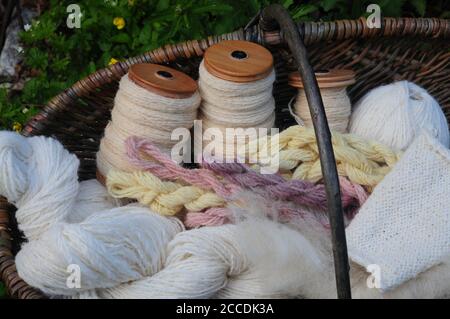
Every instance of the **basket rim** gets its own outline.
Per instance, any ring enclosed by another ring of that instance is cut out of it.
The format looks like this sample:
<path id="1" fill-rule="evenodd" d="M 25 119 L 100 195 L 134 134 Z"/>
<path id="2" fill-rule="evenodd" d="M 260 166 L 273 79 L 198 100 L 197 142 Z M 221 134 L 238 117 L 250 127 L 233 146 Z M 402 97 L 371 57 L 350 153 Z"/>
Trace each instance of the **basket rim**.
<path id="1" fill-rule="evenodd" d="M 255 42 L 265 46 L 283 45 L 283 34 L 260 23 L 237 31 L 216 36 L 212 36 L 199 40 L 192 40 L 175 44 L 170 44 L 125 60 L 97 71 L 82 79 L 50 100 L 44 108 L 26 124 L 22 133 L 26 137 L 40 134 L 44 122 L 51 120 L 53 114 L 67 111 L 76 99 L 87 95 L 104 85 L 120 79 L 128 70 L 131 65 L 138 63 L 149 63 L 164 64 L 183 58 L 201 57 L 206 49 L 212 45 L 224 40 L 243 40 Z M 296 24 L 305 43 L 309 44 L 326 41 L 336 41 L 350 39 L 403 36 L 410 37 L 441 38 L 450 38 L 450 20 L 434 18 L 384 18 L 380 29 L 369 29 L 364 18 L 351 20 L 340 20 L 325 22 L 301 22 Z M 19 277 L 15 264 L 14 257 L 9 244 L 13 239 L 11 235 L 10 222 L 12 206 L 5 199 L 0 197 L 0 240 L 0 257 L 0 279 L 5 283 L 6 289 L 10 296 L 14 298 L 42 298 L 46 296 L 29 286 Z"/>
<path id="2" fill-rule="evenodd" d="M 50 100 L 35 117 L 31 118 L 24 127 L 22 134 L 26 136 L 39 135 L 38 122 L 50 119 L 53 113 L 66 110 L 77 98 L 82 97 L 100 87 L 120 78 L 127 73 L 131 65 L 138 63 L 147 63 L 166 64 L 181 58 L 201 57 L 209 46 L 224 40 L 244 40 L 258 43 L 264 46 L 271 46 L 284 44 L 283 35 L 278 29 L 268 29 L 262 20 L 259 25 L 252 26 L 229 33 L 216 36 L 210 36 L 205 39 L 187 41 L 163 46 L 96 71 L 75 83 L 69 88 L 65 90 Z M 450 19 L 432 18 L 393 18 L 387 17 L 383 18 L 380 28 L 370 28 L 365 17 L 351 20 L 346 19 L 340 20 L 316 22 L 300 22 L 296 24 L 306 45 L 326 41 L 336 41 L 362 38 L 401 37 L 450 38 Z"/>

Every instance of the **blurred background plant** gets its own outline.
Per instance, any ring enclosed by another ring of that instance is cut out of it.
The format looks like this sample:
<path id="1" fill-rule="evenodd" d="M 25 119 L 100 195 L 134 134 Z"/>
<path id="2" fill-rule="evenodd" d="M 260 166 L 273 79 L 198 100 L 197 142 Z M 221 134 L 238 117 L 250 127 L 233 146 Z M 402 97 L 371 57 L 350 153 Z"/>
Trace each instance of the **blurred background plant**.
<path id="1" fill-rule="evenodd" d="M 24 122 L 52 97 L 90 73 L 107 65 L 164 45 L 185 40 L 202 38 L 212 34 L 220 34 L 232 31 L 242 26 L 263 7 L 271 3 L 278 2 L 287 7 L 295 20 L 328 20 L 344 18 L 356 18 L 365 14 L 367 5 L 371 3 L 379 4 L 385 16 L 431 16 L 450 17 L 450 12 L 444 1 L 408 0 L 319 0 L 303 1 L 285 0 L 279 1 L 265 0 L 97 0 L 41 0 L 37 1 L 25 1 L 25 6 L 31 7 L 35 6 L 40 15 L 27 25 L 20 35 L 23 48 L 23 62 L 16 67 L 15 85 L 0 88 L 0 128 L 20 130 Z M 69 29 L 66 24 L 67 15 L 66 8 L 71 3 L 77 3 L 81 9 L 81 28 Z"/>

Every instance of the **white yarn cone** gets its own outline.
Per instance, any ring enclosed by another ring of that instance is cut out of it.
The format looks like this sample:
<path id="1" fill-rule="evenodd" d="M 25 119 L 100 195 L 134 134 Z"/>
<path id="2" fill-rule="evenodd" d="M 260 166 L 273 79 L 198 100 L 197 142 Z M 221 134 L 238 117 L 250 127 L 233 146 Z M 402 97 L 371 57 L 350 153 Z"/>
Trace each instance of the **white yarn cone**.
<path id="1" fill-rule="evenodd" d="M 447 121 L 438 103 L 426 90 L 415 84 L 407 81 L 401 81 L 378 87 L 367 93 L 356 105 L 352 114 L 349 127 L 350 132 L 369 139 L 375 140 L 390 146 L 397 150 L 405 150 L 422 129 L 426 129 L 431 135 L 439 140 L 445 147 L 449 147 L 449 129 Z"/>

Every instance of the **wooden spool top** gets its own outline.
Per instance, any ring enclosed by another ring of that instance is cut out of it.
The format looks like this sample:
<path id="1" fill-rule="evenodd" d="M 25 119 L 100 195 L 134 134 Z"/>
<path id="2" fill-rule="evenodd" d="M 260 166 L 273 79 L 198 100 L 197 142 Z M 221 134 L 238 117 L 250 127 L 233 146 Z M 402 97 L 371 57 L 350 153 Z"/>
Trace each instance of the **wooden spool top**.
<path id="1" fill-rule="evenodd" d="M 355 72 L 351 70 L 347 69 L 330 69 L 332 70 L 317 71 L 315 73 L 319 88 L 333 88 L 346 87 L 355 83 Z M 294 72 L 289 75 L 289 85 L 297 88 L 304 89 L 303 84 L 299 72 Z"/>
<path id="2" fill-rule="evenodd" d="M 171 98 L 187 98 L 193 95 L 198 90 L 197 82 L 187 75 L 181 72 L 165 66 L 154 64 L 142 63 L 133 65 L 129 69 L 128 75 L 129 79 L 139 86 L 157 94 Z"/>
<path id="3" fill-rule="evenodd" d="M 252 42 L 233 40 L 219 42 L 206 50 L 204 57 L 204 65 L 207 71 L 213 75 L 221 79 L 239 83 L 251 82 L 265 78 L 269 75 L 273 67 L 273 58 L 271 53 L 264 47 Z"/>

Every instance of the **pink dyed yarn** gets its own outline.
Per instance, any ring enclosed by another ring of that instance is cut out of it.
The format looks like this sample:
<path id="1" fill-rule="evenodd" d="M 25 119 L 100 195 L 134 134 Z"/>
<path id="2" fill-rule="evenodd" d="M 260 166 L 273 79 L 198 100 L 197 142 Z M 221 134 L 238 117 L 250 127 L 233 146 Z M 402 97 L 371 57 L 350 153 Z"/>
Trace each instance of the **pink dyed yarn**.
<path id="1" fill-rule="evenodd" d="M 131 164 L 140 169 L 148 171 L 160 178 L 166 180 L 181 180 L 189 184 L 205 189 L 213 190 L 217 194 L 225 199 L 230 199 L 242 189 L 248 189 L 260 195 L 264 199 L 268 199 L 292 202 L 321 211 L 326 211 L 327 205 L 325 188 L 323 184 L 314 184 L 310 182 L 299 180 L 286 180 L 278 174 L 261 174 L 249 169 L 246 165 L 238 163 L 211 163 L 203 162 L 203 168 L 197 169 L 186 169 L 178 165 L 166 155 L 160 152 L 158 148 L 145 139 L 137 137 L 129 137 L 126 142 L 126 149 L 128 158 Z M 211 208 L 201 212 L 187 212 L 185 223 L 188 228 L 203 226 L 215 226 L 231 222 L 233 217 L 230 211 L 225 208 Z M 348 219 L 351 219 L 358 209 L 369 196 L 362 186 L 352 183 L 344 177 L 340 178 L 342 200 Z M 280 209 L 279 218 L 288 220 L 295 217 L 305 217 L 312 214 L 299 208 L 286 207 Z M 328 221 L 320 221 L 323 226 L 329 228 Z M 217 176 L 221 177 L 228 182 L 224 184 Z"/>
<path id="2" fill-rule="evenodd" d="M 188 212 L 184 220 L 184 223 L 187 228 L 195 228 L 203 226 L 218 226 L 230 223 L 232 223 L 232 214 L 229 209 L 225 208 L 211 208 L 201 212 Z"/>
<path id="3" fill-rule="evenodd" d="M 230 183 L 225 185 L 220 181 L 212 171 L 205 169 L 186 169 L 180 166 L 163 153 L 149 141 L 143 138 L 133 136 L 128 138 L 125 143 L 126 150 L 128 159 L 131 164 L 137 168 L 148 171 L 160 178 L 166 180 L 181 180 L 187 183 L 204 189 L 213 190 L 215 193 L 224 198 L 229 198 L 233 193 L 239 189 L 236 185 Z M 148 160 L 148 157 L 159 162 L 159 164 Z"/>
<path id="4" fill-rule="evenodd" d="M 203 162 L 202 166 L 225 178 L 229 182 L 251 190 L 265 196 L 266 195 L 276 199 L 292 201 L 298 204 L 322 210 L 327 210 L 326 190 L 324 184 L 314 184 L 310 182 L 299 180 L 285 180 L 282 176 L 275 174 L 260 174 L 248 168 L 245 164 L 237 163 L 211 163 Z M 344 177 L 340 177 L 341 195 L 343 207 L 355 206 L 358 207 L 362 205 L 368 197 L 367 193 L 361 185 L 352 183 Z"/>

